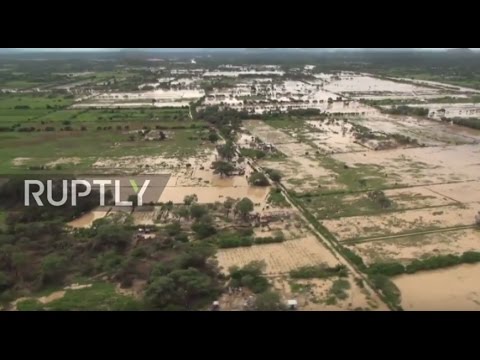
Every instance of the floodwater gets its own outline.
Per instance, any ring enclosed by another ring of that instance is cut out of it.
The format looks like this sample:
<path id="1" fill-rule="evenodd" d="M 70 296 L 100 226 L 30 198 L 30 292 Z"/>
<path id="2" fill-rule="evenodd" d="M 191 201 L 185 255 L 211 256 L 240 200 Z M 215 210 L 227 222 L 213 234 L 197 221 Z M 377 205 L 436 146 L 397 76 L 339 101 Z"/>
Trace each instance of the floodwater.
<path id="1" fill-rule="evenodd" d="M 87 228 L 91 226 L 95 220 L 105 217 L 107 213 L 106 211 L 91 211 L 80 217 L 66 224 L 74 228 Z"/>
<path id="2" fill-rule="evenodd" d="M 393 185 L 396 183 L 407 185 L 422 185 L 475 180 L 480 181 L 480 148 L 476 145 L 459 145 L 454 146 L 415 148 L 401 149 L 378 151 L 372 151 L 365 153 L 353 153 L 337 154 L 333 155 L 334 159 L 344 162 L 352 167 L 361 164 L 381 166 L 387 175 L 386 181 Z"/>
<path id="3" fill-rule="evenodd" d="M 403 275 L 393 278 L 394 282 L 400 290 L 402 295 L 402 306 L 405 310 L 424 311 L 465 311 L 480 310 L 480 283 L 478 280 L 480 277 L 480 264 L 465 264 L 451 268 L 417 273 L 410 275 Z"/>

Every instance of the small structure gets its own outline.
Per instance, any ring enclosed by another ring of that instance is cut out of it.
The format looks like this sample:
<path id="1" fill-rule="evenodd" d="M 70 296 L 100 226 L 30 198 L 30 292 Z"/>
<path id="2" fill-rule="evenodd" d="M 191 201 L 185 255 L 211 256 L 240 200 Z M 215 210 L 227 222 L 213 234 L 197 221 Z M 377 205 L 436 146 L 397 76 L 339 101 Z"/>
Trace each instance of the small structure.
<path id="1" fill-rule="evenodd" d="M 218 311 L 220 310 L 220 306 L 219 301 L 214 301 L 212 304 L 212 311 Z"/>
<path id="2" fill-rule="evenodd" d="M 298 304 L 297 300 L 293 299 L 287 301 L 287 305 L 289 310 L 296 310 L 298 306 Z"/>

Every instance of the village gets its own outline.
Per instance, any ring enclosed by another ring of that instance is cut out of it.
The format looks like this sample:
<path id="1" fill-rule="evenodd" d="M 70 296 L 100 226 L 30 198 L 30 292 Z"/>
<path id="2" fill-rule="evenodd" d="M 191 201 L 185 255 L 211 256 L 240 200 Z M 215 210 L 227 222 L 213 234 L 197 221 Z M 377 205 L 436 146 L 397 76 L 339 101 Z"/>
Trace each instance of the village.
<path id="1" fill-rule="evenodd" d="M 2 87 L 0 102 L 0 168 L 4 173 L 33 174 L 71 174 L 78 177 L 110 174 L 148 178 L 155 188 L 139 206 L 126 194 L 132 206 L 94 206 L 64 219 L 66 232 L 81 243 L 80 249 L 95 249 L 104 228 L 114 228 L 128 239 L 117 249 L 109 237 L 84 274 L 85 285 L 100 279 L 115 284 L 115 296 L 128 296 L 161 310 L 169 309 L 167 290 L 171 299 L 179 299 L 175 306 L 199 310 L 230 311 L 261 310 L 345 311 L 424 310 L 430 307 L 448 310 L 479 310 L 480 300 L 474 274 L 480 275 L 480 163 L 479 89 L 343 69 L 328 71 L 315 64 L 284 65 L 209 63 L 195 58 L 186 60 L 145 60 L 143 66 L 117 64 L 110 70 L 53 73 L 50 86 Z M 208 294 L 196 289 L 187 299 L 172 291 L 183 280 L 176 271 L 190 271 L 212 288 Z M 54 306 L 61 298 L 39 304 L 35 291 L 22 289 L 20 296 L 9 288 L 13 294 L 4 307 L 11 308 Z M 6 210 L 0 208 L 0 232 L 16 228 Z M 441 284 L 466 275 L 470 278 L 452 290 Z M 200 259 L 183 260 L 194 251 L 202 252 Z M 64 295 L 88 289 L 63 289 Z M 94 246 L 82 244 L 91 235 Z"/>

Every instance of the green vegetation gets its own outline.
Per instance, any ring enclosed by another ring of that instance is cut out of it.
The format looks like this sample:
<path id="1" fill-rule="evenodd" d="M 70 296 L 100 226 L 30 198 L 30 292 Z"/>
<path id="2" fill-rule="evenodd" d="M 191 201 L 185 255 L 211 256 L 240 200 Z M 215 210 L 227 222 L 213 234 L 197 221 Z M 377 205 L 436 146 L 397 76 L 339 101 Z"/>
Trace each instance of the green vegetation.
<path id="1" fill-rule="evenodd" d="M 348 275 L 348 271 L 344 265 L 338 265 L 334 267 L 329 267 L 325 265 L 321 265 L 317 266 L 306 266 L 290 271 L 290 277 L 296 279 L 310 279 L 317 278 L 321 279 L 336 276 L 341 277 L 345 277 Z"/>
<path id="2" fill-rule="evenodd" d="M 143 305 L 141 302 L 129 296 L 123 295 L 117 293 L 114 284 L 102 282 L 93 282 L 92 286 L 76 290 L 67 290 L 65 294 L 62 298 L 53 301 L 46 304 L 42 304 L 37 300 L 31 299 L 19 302 L 17 306 L 19 311 L 36 311 L 40 310 L 61 311 L 107 311 L 141 310 Z"/>
<path id="3" fill-rule="evenodd" d="M 256 186 L 260 186 L 264 187 L 269 185 L 269 181 L 268 180 L 264 174 L 260 172 L 255 172 L 250 176 L 248 180 L 251 185 Z"/>
<path id="4" fill-rule="evenodd" d="M 447 122 L 452 122 L 455 124 L 475 129 L 480 130 L 480 118 L 461 118 L 458 117 L 454 118 L 442 118 L 442 121 Z"/>
<path id="5" fill-rule="evenodd" d="M 369 266 L 367 272 L 373 275 L 394 276 L 406 273 L 411 274 L 421 271 L 426 271 L 450 267 L 465 263 L 475 263 L 480 262 L 480 252 L 468 251 L 459 256 L 451 254 L 445 255 L 437 255 L 414 260 L 405 266 L 402 264 L 397 262 L 381 263 L 376 263 Z"/>
<path id="6" fill-rule="evenodd" d="M 397 309 L 401 309 L 400 305 L 401 301 L 401 292 L 397 287 L 387 276 L 379 274 L 369 275 L 369 278 L 375 288 L 380 291 L 385 298 L 387 302 Z"/>
<path id="7" fill-rule="evenodd" d="M 348 280 L 344 279 L 338 279 L 333 282 L 333 283 L 328 293 L 329 296 L 326 302 L 327 304 L 332 305 L 336 303 L 338 298 L 338 300 L 345 300 L 348 298 L 348 294 L 349 293 L 345 292 L 351 288 L 351 286 Z"/>
<path id="8" fill-rule="evenodd" d="M 230 277 L 230 285 L 233 287 L 245 287 L 249 289 L 253 292 L 258 294 L 266 291 L 269 289 L 270 285 L 268 281 L 262 274 L 262 272 L 265 267 L 265 263 L 263 262 L 254 261 L 248 264 L 241 268 L 234 266 L 229 269 Z"/>
<path id="9" fill-rule="evenodd" d="M 264 151 L 256 149 L 245 148 L 241 148 L 240 151 L 240 152 L 243 157 L 247 157 L 253 159 L 260 159 L 265 158 L 267 154 Z"/>
<path id="10" fill-rule="evenodd" d="M 400 105 L 398 106 L 394 106 L 391 108 L 385 109 L 387 108 L 382 108 L 382 112 L 390 114 L 398 115 L 413 116 L 418 116 L 423 117 L 428 116 L 429 110 L 428 108 L 414 107 L 412 107 L 404 105 Z"/>
<path id="11" fill-rule="evenodd" d="M 287 309 L 280 296 L 277 292 L 268 290 L 256 296 L 254 307 L 258 311 L 283 311 Z"/>
<path id="12" fill-rule="evenodd" d="M 286 200 L 280 188 L 272 188 L 270 191 L 267 201 L 268 203 L 274 207 L 287 208 L 291 207 L 290 203 Z"/>
<path id="13" fill-rule="evenodd" d="M 239 214 L 242 218 L 246 219 L 250 213 L 254 210 L 254 205 L 252 201 L 248 198 L 242 198 L 235 206 L 235 212 Z"/>

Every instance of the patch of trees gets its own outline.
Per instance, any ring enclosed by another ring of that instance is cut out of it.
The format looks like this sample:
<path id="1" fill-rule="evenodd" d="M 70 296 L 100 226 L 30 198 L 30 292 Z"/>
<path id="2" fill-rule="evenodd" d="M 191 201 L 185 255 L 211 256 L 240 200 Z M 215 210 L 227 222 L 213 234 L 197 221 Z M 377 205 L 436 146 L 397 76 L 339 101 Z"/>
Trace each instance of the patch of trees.
<path id="1" fill-rule="evenodd" d="M 438 255 L 429 257 L 422 259 L 416 259 L 407 265 L 405 267 L 403 264 L 395 262 L 387 263 L 377 263 L 370 266 L 367 271 L 369 274 L 373 274 L 389 276 L 394 276 L 404 274 L 412 274 L 421 271 L 426 271 L 455 266 L 464 263 L 475 263 L 480 262 L 480 252 L 468 251 L 460 255 L 455 255 L 451 254 L 445 255 Z"/>
<path id="2" fill-rule="evenodd" d="M 312 279 L 317 278 L 322 279 L 336 276 L 340 277 L 344 277 L 348 276 L 348 271 L 345 265 L 337 265 L 334 267 L 329 267 L 325 265 L 321 265 L 317 266 L 305 266 L 291 271 L 290 276 L 295 279 Z"/>
<path id="3" fill-rule="evenodd" d="M 268 180 L 264 174 L 259 172 L 255 172 L 250 176 L 248 180 L 251 185 L 256 186 L 260 186 L 264 187 L 269 185 L 269 181 Z"/>
<path id="4" fill-rule="evenodd" d="M 236 168 L 234 164 L 230 162 L 222 161 L 214 161 L 212 165 L 214 170 L 214 174 L 220 174 L 220 176 L 230 176 L 230 175 Z"/>
<path id="5" fill-rule="evenodd" d="M 282 178 L 282 174 L 280 171 L 268 168 L 264 170 L 268 175 L 272 181 L 279 183 L 281 179 Z"/>
<path id="6" fill-rule="evenodd" d="M 267 279 L 263 275 L 262 273 L 266 266 L 264 262 L 258 261 L 254 261 L 241 268 L 237 266 L 229 267 L 230 279 L 230 285 L 233 287 L 245 287 L 249 289 L 253 292 L 258 294 L 266 291 L 269 289 L 270 285 Z"/>
<path id="7" fill-rule="evenodd" d="M 14 106 L 14 109 L 17 110 L 26 110 L 30 109 L 30 106 L 28 105 L 18 105 Z"/>
<path id="8" fill-rule="evenodd" d="M 392 207 L 393 203 L 385 194 L 383 191 L 379 190 L 375 190 L 368 193 L 368 198 L 371 200 L 383 209 L 387 209 Z"/>
<path id="9" fill-rule="evenodd" d="M 480 129 L 480 118 L 461 118 L 457 117 L 455 118 L 442 118 L 442 121 L 447 122 L 452 122 L 457 125 L 463 126 L 475 129 Z"/>
<path id="10" fill-rule="evenodd" d="M 0 204 L 7 209 L 15 211 L 10 212 L 6 219 L 7 223 L 25 223 L 35 221 L 43 221 L 55 219 L 60 219 L 69 221 L 77 217 L 83 213 L 91 210 L 99 205 L 100 196 L 98 190 L 92 190 L 88 196 L 77 198 L 77 206 L 71 206 L 72 195 L 70 186 L 68 186 L 66 196 L 67 200 L 65 204 L 57 207 L 50 205 L 47 199 L 47 191 L 44 191 L 40 198 L 44 206 L 38 206 L 36 201 L 31 194 L 30 199 L 30 206 L 24 206 L 25 200 L 25 190 L 24 179 L 20 178 L 14 178 L 0 186 Z M 63 179 L 52 179 L 52 198 L 58 201 L 63 198 Z M 105 196 L 107 203 L 112 197 L 111 192 L 107 191 Z M 79 193 L 85 190 L 84 185 L 80 185 L 76 188 Z M 45 179 L 37 179 L 42 181 L 47 190 L 47 185 Z"/>
<path id="11" fill-rule="evenodd" d="M 382 112 L 395 115 L 416 116 L 424 117 L 429 115 L 429 109 L 427 108 L 416 107 L 412 107 L 404 105 L 400 105 L 398 106 L 392 106 L 391 108 L 387 109 L 382 109 Z"/>
<path id="12" fill-rule="evenodd" d="M 151 272 L 145 294 L 145 299 L 150 308 L 163 310 L 194 310 L 204 307 L 219 296 L 221 292 L 221 282 L 218 275 L 217 269 L 206 260 L 214 254 L 214 248 L 206 244 L 201 243 L 197 244 L 185 244 L 182 248 L 182 254 L 172 260 L 158 263 Z"/>
<path id="13" fill-rule="evenodd" d="M 397 286 L 390 280 L 387 276 L 379 274 L 373 274 L 368 276 L 369 278 L 375 288 L 380 291 L 387 301 L 395 307 L 400 309 L 401 297 L 401 293 Z"/>
<path id="14" fill-rule="evenodd" d="M 261 159 L 265 157 L 266 155 L 266 153 L 264 151 L 257 149 L 241 148 L 240 151 L 241 155 L 245 157 L 248 157 L 254 159 Z"/>

